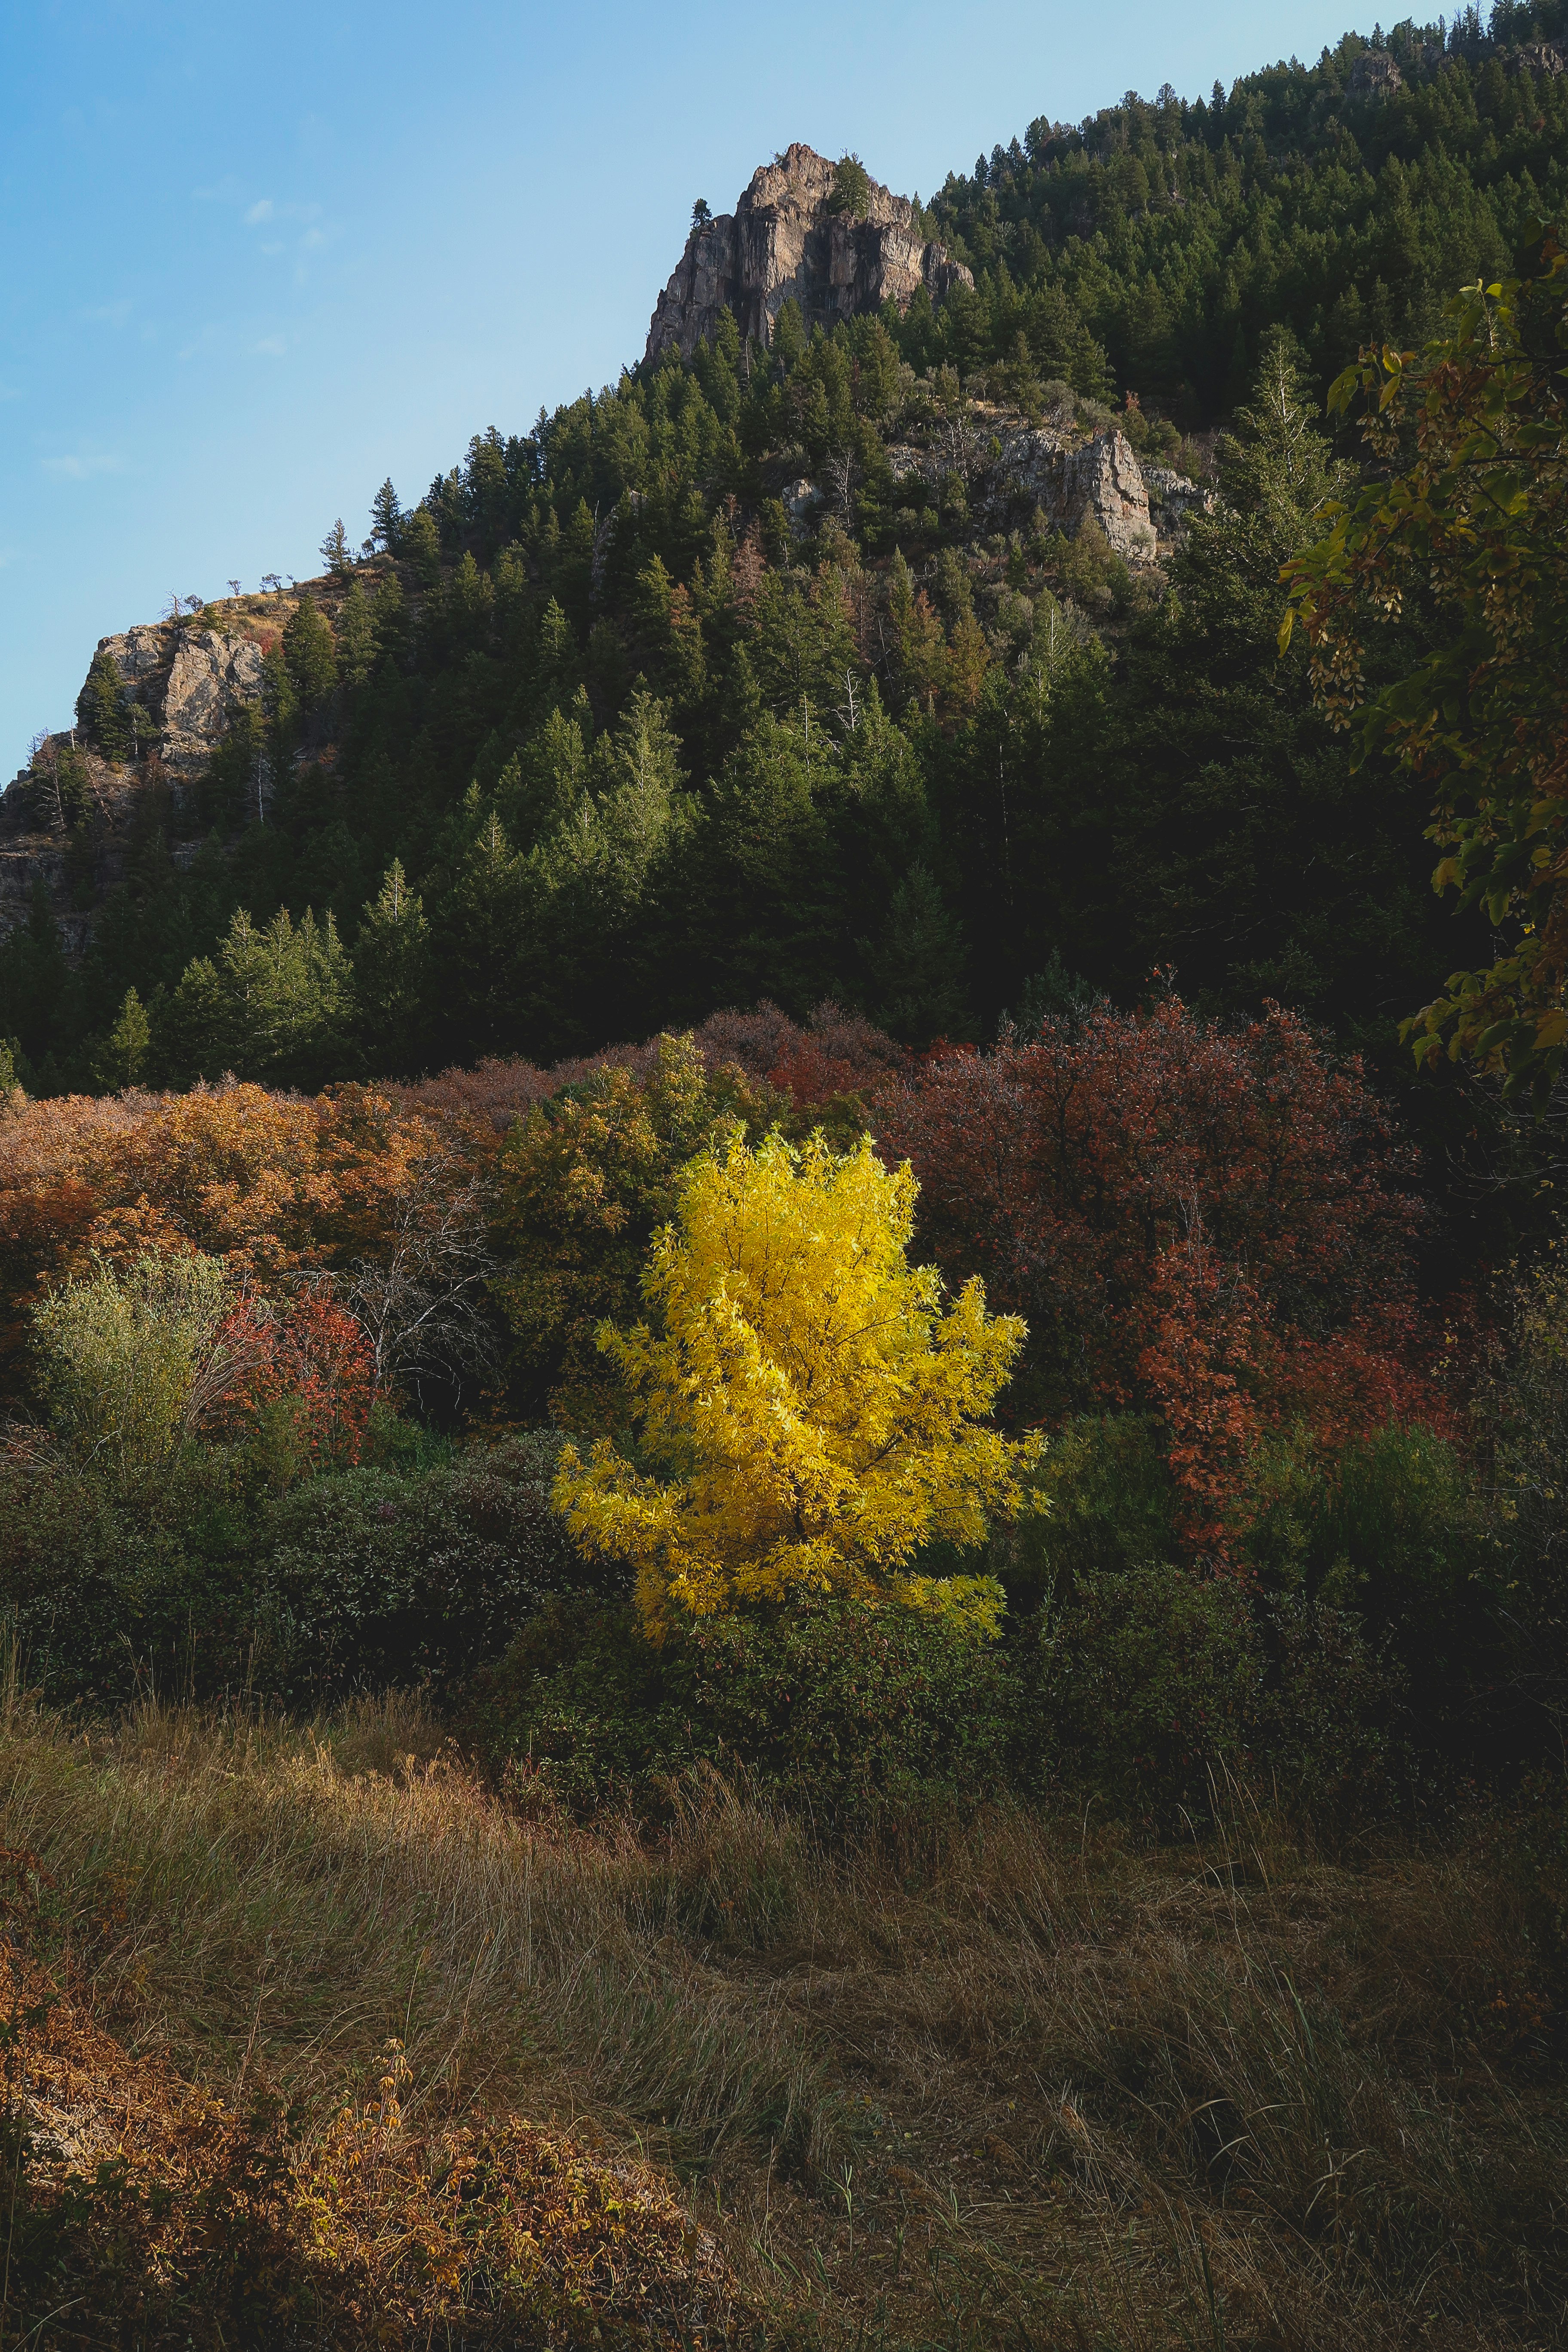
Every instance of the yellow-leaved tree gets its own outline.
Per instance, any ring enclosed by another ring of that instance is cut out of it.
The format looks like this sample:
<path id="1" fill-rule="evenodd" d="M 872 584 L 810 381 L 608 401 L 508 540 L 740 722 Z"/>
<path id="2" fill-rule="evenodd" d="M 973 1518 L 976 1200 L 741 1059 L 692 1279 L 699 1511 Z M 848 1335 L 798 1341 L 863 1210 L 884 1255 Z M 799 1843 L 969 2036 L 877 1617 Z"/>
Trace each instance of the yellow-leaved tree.
<path id="1" fill-rule="evenodd" d="M 554 1495 L 583 1549 L 635 1564 L 640 1614 L 656 1640 L 680 1618 L 822 1593 L 939 1610 L 987 1630 L 1000 1612 L 1000 1590 L 986 1577 L 924 1578 L 910 1572 L 918 1548 L 938 1536 L 965 1547 L 984 1538 L 989 1515 L 1017 1510 L 1021 1475 L 1039 1455 L 1040 1439 L 1009 1440 L 984 1422 L 1026 1335 L 1021 1318 L 987 1315 L 982 1283 L 973 1278 L 944 1312 L 939 1271 L 907 1263 L 917 1186 L 910 1168 L 886 1169 L 868 1139 L 841 1157 L 817 1136 L 797 1151 L 774 1132 L 753 1150 L 738 1133 L 698 1156 L 680 1178 L 675 1220 L 655 1237 L 642 1286 L 656 1328 L 600 1326 L 599 1344 L 618 1361 L 637 1420 L 641 1467 L 606 1441 L 563 1454 Z"/>

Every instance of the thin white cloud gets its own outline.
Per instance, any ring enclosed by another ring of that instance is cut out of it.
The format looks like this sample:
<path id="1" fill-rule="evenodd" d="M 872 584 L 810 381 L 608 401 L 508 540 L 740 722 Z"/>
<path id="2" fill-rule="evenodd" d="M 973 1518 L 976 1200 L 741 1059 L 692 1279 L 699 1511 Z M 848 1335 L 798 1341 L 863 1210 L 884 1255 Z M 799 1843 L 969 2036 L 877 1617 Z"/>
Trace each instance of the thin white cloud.
<path id="1" fill-rule="evenodd" d="M 80 314 L 83 323 L 123 326 L 129 319 L 132 306 L 128 298 L 112 303 L 88 309 Z"/>
<path id="2" fill-rule="evenodd" d="M 327 240 L 324 232 L 318 228 L 313 227 L 306 231 L 300 242 L 302 250 L 311 250 L 323 247 Z"/>
<path id="3" fill-rule="evenodd" d="M 41 460 L 43 471 L 58 480 L 84 481 L 100 475 L 123 471 L 123 459 L 116 454 L 93 449 L 64 454 Z"/>
<path id="4" fill-rule="evenodd" d="M 280 335 L 275 335 L 261 340 L 253 348 L 257 354 L 278 357 L 285 355 L 287 349 L 286 339 Z"/>
<path id="5" fill-rule="evenodd" d="M 263 198 L 252 204 L 242 216 L 246 226 L 256 226 L 270 220 L 274 216 L 275 207 L 272 198 Z"/>

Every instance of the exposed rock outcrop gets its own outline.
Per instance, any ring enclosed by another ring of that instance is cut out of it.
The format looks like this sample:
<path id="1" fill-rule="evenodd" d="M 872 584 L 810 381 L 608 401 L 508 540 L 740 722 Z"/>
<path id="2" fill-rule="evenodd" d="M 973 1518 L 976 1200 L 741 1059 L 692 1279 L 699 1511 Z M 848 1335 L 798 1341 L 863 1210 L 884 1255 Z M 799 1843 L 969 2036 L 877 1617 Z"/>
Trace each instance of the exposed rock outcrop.
<path id="1" fill-rule="evenodd" d="M 167 776 L 177 784 L 195 778 L 211 757 L 240 707 L 261 697 L 264 651 L 253 637 L 211 629 L 183 633 L 173 653 L 153 714 L 162 721 L 158 747 Z M 132 676 L 118 647 L 152 632 L 138 630 L 102 641 L 100 650 L 113 654 L 124 677 Z"/>
<path id="2" fill-rule="evenodd" d="M 904 310 L 921 286 L 938 302 L 957 286 L 973 287 L 973 274 L 921 233 L 910 202 L 870 180 L 865 212 L 859 218 L 828 209 L 837 167 L 808 147 L 795 143 L 771 164 L 759 168 L 731 215 L 720 215 L 692 228 L 684 255 L 655 307 L 645 355 L 650 362 L 672 344 L 689 358 L 700 341 L 712 335 L 723 309 L 732 310 L 742 334 L 768 345 L 778 313 L 789 299 L 798 303 L 807 326 L 833 324 L 879 309 L 889 298 Z"/>
<path id="3" fill-rule="evenodd" d="M 1368 48 L 1354 61 L 1349 79 L 1349 90 L 1355 95 L 1390 96 L 1403 87 L 1403 76 L 1394 57 L 1384 49 Z"/>
<path id="4" fill-rule="evenodd" d="M 123 682 L 122 701 L 143 719 L 135 731 L 138 756 L 156 755 L 164 777 L 175 789 L 197 776 L 217 747 L 239 708 L 260 698 L 265 648 L 256 636 L 242 630 L 175 628 L 166 624 L 137 625 L 99 640 L 95 655 L 111 657 Z"/>
<path id="5" fill-rule="evenodd" d="M 1131 563 L 1152 563 L 1160 551 L 1144 477 L 1132 446 L 1116 427 L 1074 446 L 1048 427 L 1011 433 L 1004 440 L 993 470 L 992 502 L 1022 500 L 1035 505 L 1055 527 L 1073 537 L 1090 518 L 1100 526 L 1114 552 Z"/>
<path id="6" fill-rule="evenodd" d="M 1069 430 L 1048 425 L 999 432 L 984 457 L 976 436 L 970 464 L 960 467 L 951 448 L 894 444 L 887 452 L 895 482 L 920 482 L 934 491 L 947 473 L 961 471 L 976 504 L 994 526 L 1018 526 L 1033 512 L 1070 538 L 1090 519 L 1100 527 L 1114 551 L 1131 564 L 1152 563 L 1184 534 L 1189 516 L 1215 512 L 1216 493 L 1161 465 L 1142 466 L 1126 435 L 1114 426 L 1079 442 Z M 810 483 L 798 483 L 784 495 L 793 519 L 805 508 L 801 494 L 820 495 Z"/>
<path id="7" fill-rule="evenodd" d="M 133 760 L 121 766 L 111 765 L 68 731 L 50 738 L 39 755 L 43 768 L 70 752 L 98 815 L 92 879 L 100 892 L 121 876 L 126 834 L 139 793 L 155 779 L 172 790 L 176 824 L 186 803 L 186 789 L 195 782 L 241 707 L 260 698 L 265 646 L 242 631 L 142 624 L 100 640 L 96 653 L 112 657 L 123 682 L 122 701 L 136 716 Z M 41 879 L 51 892 L 68 953 L 79 955 L 91 930 L 91 912 L 65 905 L 69 894 L 64 833 L 24 770 L 0 801 L 0 937 L 26 920 L 33 886 Z M 171 844 L 176 862 L 187 861 L 195 843 Z"/>
<path id="8" fill-rule="evenodd" d="M 1114 552 L 1131 562 L 1152 562 L 1157 553 L 1156 535 L 1151 520 L 1147 491 L 1138 458 L 1122 432 L 1113 430 L 1098 436 L 1068 454 L 1062 466 L 1062 527 L 1072 536 L 1092 514 L 1101 527 Z"/>
<path id="9" fill-rule="evenodd" d="M 1163 543 L 1182 534 L 1189 516 L 1194 513 L 1205 516 L 1214 514 L 1218 505 L 1217 494 L 1211 488 L 1195 484 L 1169 467 L 1152 466 L 1142 468 L 1149 500 L 1150 515 Z"/>

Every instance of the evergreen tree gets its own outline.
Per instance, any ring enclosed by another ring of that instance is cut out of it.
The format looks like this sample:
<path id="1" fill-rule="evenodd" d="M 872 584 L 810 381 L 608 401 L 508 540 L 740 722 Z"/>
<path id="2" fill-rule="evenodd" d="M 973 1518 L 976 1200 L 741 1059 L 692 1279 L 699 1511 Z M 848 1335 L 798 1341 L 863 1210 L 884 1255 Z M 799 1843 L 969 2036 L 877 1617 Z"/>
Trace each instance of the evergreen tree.
<path id="1" fill-rule="evenodd" d="M 297 928 L 284 908 L 260 929 L 243 908 L 235 912 L 216 959 L 198 958 L 186 968 L 170 1003 L 158 1040 L 160 1059 L 179 1083 L 216 1079 L 227 1073 L 284 1086 L 318 1087 L 331 1076 L 348 1076 L 358 1062 L 351 1045 L 353 1007 L 351 970 L 331 915 L 320 925 L 309 908 Z"/>
<path id="2" fill-rule="evenodd" d="M 334 522 L 322 542 L 321 552 L 327 568 L 334 576 L 346 577 L 353 569 L 353 559 L 342 519 L 339 518 Z"/>
<path id="3" fill-rule="evenodd" d="M 300 709 L 308 712 L 319 705 L 336 683 L 337 667 L 331 629 L 323 613 L 310 597 L 301 596 L 282 634 L 282 653 L 289 681 Z"/>
<path id="4" fill-rule="evenodd" d="M 113 656 L 103 650 L 96 653 L 76 706 L 77 722 L 105 758 L 119 763 L 131 754 L 132 748 L 132 728 L 126 704 L 124 682 Z"/>
<path id="5" fill-rule="evenodd" d="M 352 581 L 339 614 L 337 637 L 344 681 L 353 688 L 362 685 L 371 671 L 378 647 L 374 612 L 357 577 Z"/>
<path id="6" fill-rule="evenodd" d="M 937 1036 L 963 1036 L 970 1015 L 964 983 L 965 957 L 960 927 L 945 907 L 936 881 L 922 864 L 914 865 L 894 891 L 884 925 L 876 942 L 862 949 L 876 993 L 873 1003 L 874 1017 L 895 1036 L 922 1046 Z"/>
<path id="7" fill-rule="evenodd" d="M 136 1086 L 147 1066 L 152 1034 L 148 1015 L 134 987 L 128 989 L 117 1017 L 96 1057 L 94 1074 L 100 1085 L 114 1092 Z"/>
<path id="8" fill-rule="evenodd" d="M 516 1050 L 530 1041 L 530 1009 L 522 982 L 535 937 L 535 920 L 541 892 L 537 874 L 513 848 L 499 815 L 472 787 L 462 813 L 468 835 L 439 910 L 438 944 L 445 984 L 443 1007 L 450 1037 L 458 1050 L 469 1055 Z"/>
<path id="9" fill-rule="evenodd" d="M 422 1042 L 427 1029 L 431 966 L 429 931 L 420 896 L 408 888 L 401 860 L 393 859 L 375 900 L 365 905 L 352 957 L 353 990 L 360 1037 L 371 1066 L 379 1075 L 401 1075 L 420 1066 Z"/>
<path id="10" fill-rule="evenodd" d="M 371 604 L 375 651 L 378 659 L 400 661 L 405 650 L 406 632 L 406 613 L 401 585 L 395 572 L 378 583 Z"/>
<path id="11" fill-rule="evenodd" d="M 411 563 L 420 585 L 428 590 L 438 584 L 441 574 L 441 542 L 435 520 L 426 505 L 422 504 L 405 519 L 400 528 L 398 552 Z"/>
<path id="12" fill-rule="evenodd" d="M 376 493 L 372 505 L 372 537 L 375 545 L 385 552 L 395 554 L 398 552 L 402 518 L 397 497 L 391 479 L 387 477 Z"/>

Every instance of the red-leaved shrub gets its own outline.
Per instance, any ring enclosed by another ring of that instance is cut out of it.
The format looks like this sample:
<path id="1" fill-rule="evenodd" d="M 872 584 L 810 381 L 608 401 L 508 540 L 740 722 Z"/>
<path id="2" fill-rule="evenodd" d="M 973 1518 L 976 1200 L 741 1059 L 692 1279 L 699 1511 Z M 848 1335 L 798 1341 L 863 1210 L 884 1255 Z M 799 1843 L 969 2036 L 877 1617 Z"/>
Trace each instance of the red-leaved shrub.
<path id="1" fill-rule="evenodd" d="M 1024 1311 L 1032 1328 L 1019 1408 L 1047 1422 L 1079 1410 L 1143 1409 L 1162 1419 L 1194 1552 L 1223 1559 L 1226 1513 L 1247 1456 L 1263 1431 L 1302 1420 L 1331 1444 L 1398 1417 L 1446 1420 L 1416 1311 L 1412 1243 L 1421 1213 L 1413 1164 L 1355 1061 L 1332 1062 L 1298 1016 L 1277 1008 L 1239 1032 L 1203 1021 L 1174 998 L 1144 1013 L 1121 1013 L 1103 1005 L 986 1051 L 932 1055 L 879 1096 L 874 1120 L 884 1154 L 910 1160 L 920 1181 L 922 1239 L 953 1281 L 981 1272 L 995 1306 Z"/>

